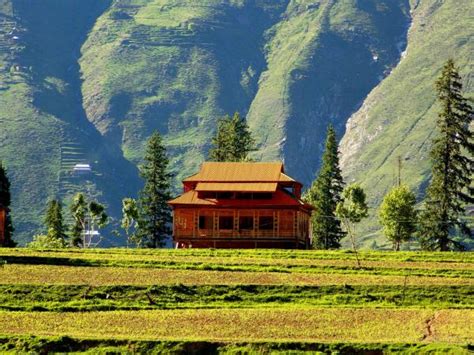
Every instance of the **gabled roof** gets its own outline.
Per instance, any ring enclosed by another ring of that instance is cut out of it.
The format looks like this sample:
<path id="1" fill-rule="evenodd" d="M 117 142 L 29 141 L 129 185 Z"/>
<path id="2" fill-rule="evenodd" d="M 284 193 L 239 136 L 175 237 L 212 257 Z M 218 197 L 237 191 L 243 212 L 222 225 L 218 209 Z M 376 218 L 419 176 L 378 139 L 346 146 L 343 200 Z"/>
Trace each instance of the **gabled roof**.
<path id="1" fill-rule="evenodd" d="M 201 170 L 196 174 L 187 178 L 182 182 L 280 182 L 295 181 L 284 174 L 283 164 L 280 162 L 204 162 L 201 167 Z"/>
<path id="2" fill-rule="evenodd" d="M 199 198 L 197 191 L 191 190 L 168 202 L 171 205 L 195 205 L 208 206 L 223 207 L 227 206 L 232 207 L 248 207 L 250 201 L 246 200 L 232 199 L 232 200 L 209 198 Z M 261 199 L 251 200 L 252 207 L 290 206 L 300 206 L 309 209 L 313 209 L 313 207 L 281 190 L 277 190 L 271 199 Z"/>

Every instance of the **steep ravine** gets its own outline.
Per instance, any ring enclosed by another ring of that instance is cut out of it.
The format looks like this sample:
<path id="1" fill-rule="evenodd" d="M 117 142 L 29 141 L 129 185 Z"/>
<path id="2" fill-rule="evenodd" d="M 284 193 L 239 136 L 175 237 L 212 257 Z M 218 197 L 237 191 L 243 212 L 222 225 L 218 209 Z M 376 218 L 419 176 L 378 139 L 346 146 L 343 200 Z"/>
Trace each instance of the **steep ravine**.
<path id="1" fill-rule="evenodd" d="M 410 186 L 421 200 L 430 176 L 429 150 L 435 133 L 435 124 L 439 108 L 435 101 L 434 83 L 447 59 L 454 58 L 465 80 L 465 94 L 472 97 L 474 93 L 474 86 L 472 66 L 474 59 L 474 42 L 472 41 L 474 9 L 472 2 L 468 0 L 448 0 L 443 2 L 432 0 L 411 1 L 412 24 L 408 36 L 408 45 L 402 59 L 386 79 L 381 82 L 368 96 L 359 110 L 351 116 L 347 124 L 346 132 L 341 142 L 342 164 L 346 180 L 361 182 L 368 194 L 371 210 L 371 216 L 361 229 L 364 245 L 371 246 L 375 239 L 379 245 L 387 245 L 386 240 L 381 236 L 377 219 L 378 207 L 384 195 L 395 184 L 399 157 L 402 162 L 401 176 L 403 182 Z"/>
<path id="2" fill-rule="evenodd" d="M 309 2 L 291 2 L 282 20 L 270 32 L 272 36 L 267 45 L 268 70 L 261 75 L 259 88 L 250 108 L 249 119 L 252 128 L 258 134 L 261 148 L 256 157 L 267 159 L 284 158 L 287 169 L 291 174 L 308 185 L 313 179 L 319 166 L 327 125 L 332 122 L 341 137 L 347 119 L 357 108 L 368 93 L 390 70 L 398 62 L 400 55 L 398 45 L 405 40 L 409 21 L 409 1 L 321 1 L 316 4 Z"/>

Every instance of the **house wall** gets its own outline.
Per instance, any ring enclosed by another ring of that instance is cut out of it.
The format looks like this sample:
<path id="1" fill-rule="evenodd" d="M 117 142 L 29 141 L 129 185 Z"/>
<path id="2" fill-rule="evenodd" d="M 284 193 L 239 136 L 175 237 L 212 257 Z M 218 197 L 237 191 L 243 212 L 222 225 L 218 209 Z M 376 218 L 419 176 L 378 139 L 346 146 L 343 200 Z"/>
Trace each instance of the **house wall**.
<path id="1" fill-rule="evenodd" d="M 292 241 L 292 245 L 299 243 L 306 245 L 309 237 L 309 213 L 294 209 L 219 209 L 197 208 L 174 208 L 174 222 L 173 235 L 175 242 L 187 242 L 194 241 L 194 246 L 199 241 L 226 240 L 231 243 L 237 241 L 251 243 L 256 240 L 266 241 L 270 244 L 264 247 L 270 247 L 272 242 L 279 241 Z"/>
<path id="2" fill-rule="evenodd" d="M 4 209 L 0 208 L 0 245 L 2 245 L 4 241 L 5 236 L 6 222 L 6 212 Z"/>

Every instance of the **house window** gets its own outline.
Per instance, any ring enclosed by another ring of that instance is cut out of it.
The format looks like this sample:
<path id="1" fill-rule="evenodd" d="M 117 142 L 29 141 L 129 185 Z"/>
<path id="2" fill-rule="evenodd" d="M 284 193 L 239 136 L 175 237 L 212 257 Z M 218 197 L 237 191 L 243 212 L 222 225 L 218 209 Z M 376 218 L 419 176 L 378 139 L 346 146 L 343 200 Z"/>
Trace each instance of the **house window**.
<path id="1" fill-rule="evenodd" d="M 253 199 L 258 200 L 272 199 L 272 193 L 253 193 Z"/>
<path id="2" fill-rule="evenodd" d="M 231 192 L 217 192 L 216 197 L 218 199 L 231 199 L 233 197 L 233 193 Z"/>
<path id="3" fill-rule="evenodd" d="M 260 216 L 259 219 L 259 229 L 262 230 L 272 230 L 273 228 L 273 217 L 271 216 Z"/>
<path id="4" fill-rule="evenodd" d="M 205 191 L 203 192 L 198 192 L 198 197 L 204 199 L 215 199 L 216 197 L 216 193 L 214 192 L 209 192 Z"/>
<path id="5" fill-rule="evenodd" d="M 252 199 L 252 193 L 250 193 L 240 192 L 236 194 L 236 198 L 239 199 L 244 199 L 248 200 Z"/>
<path id="6" fill-rule="evenodd" d="M 252 230 L 253 228 L 253 217 L 249 216 L 244 216 L 246 217 L 240 217 L 239 220 L 239 229 L 242 230 Z"/>
<path id="7" fill-rule="evenodd" d="M 219 229 L 230 230 L 234 229 L 233 228 L 233 217 L 227 216 L 220 216 L 219 219 Z"/>
<path id="8" fill-rule="evenodd" d="M 213 229 L 213 220 L 212 216 L 200 216 L 199 219 L 199 229 Z"/>

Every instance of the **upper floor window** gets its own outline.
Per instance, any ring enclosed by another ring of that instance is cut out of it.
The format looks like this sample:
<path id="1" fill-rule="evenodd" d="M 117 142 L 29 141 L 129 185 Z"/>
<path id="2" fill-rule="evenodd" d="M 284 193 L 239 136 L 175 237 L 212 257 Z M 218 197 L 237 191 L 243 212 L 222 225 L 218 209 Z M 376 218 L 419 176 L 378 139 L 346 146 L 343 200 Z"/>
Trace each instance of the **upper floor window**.
<path id="1" fill-rule="evenodd" d="M 219 229 L 223 229 L 232 230 L 233 228 L 233 217 L 229 216 L 220 216 L 219 219 Z"/>

